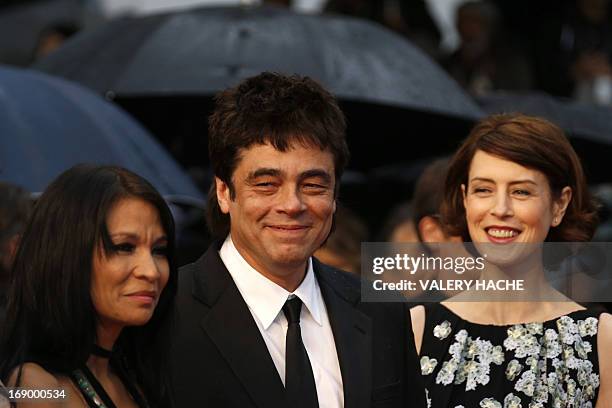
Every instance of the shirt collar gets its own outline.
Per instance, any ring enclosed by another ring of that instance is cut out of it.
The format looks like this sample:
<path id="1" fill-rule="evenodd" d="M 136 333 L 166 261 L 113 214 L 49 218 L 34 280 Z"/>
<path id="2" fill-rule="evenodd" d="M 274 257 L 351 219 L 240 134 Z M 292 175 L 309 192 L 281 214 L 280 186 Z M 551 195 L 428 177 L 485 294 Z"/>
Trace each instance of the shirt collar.
<path id="1" fill-rule="evenodd" d="M 237 286 L 240 293 L 250 309 L 263 325 L 264 330 L 268 329 L 281 311 L 287 299 L 292 293 L 268 279 L 256 270 L 244 259 L 235 246 L 229 234 L 218 253 Z M 301 299 L 303 304 L 310 313 L 313 319 L 318 325 L 322 327 L 321 314 L 322 298 L 319 286 L 314 274 L 312 263 L 312 258 L 308 258 L 307 274 L 301 284 L 293 293 Z"/>

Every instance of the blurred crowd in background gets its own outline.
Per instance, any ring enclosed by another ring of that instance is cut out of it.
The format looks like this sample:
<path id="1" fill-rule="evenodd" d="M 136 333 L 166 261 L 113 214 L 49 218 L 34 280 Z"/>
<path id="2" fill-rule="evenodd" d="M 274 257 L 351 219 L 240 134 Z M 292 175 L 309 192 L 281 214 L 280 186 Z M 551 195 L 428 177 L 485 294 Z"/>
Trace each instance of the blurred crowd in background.
<path id="1" fill-rule="evenodd" d="M 490 0 L 486 1 L 440 0 L 269 0 L 260 1 L 207 0 L 4 0 L 0 5 L 0 63 L 17 67 L 34 66 L 63 47 L 64 43 L 115 20 L 135 16 L 146 16 L 194 7 L 232 6 L 239 7 L 264 3 L 292 9 L 299 13 L 344 15 L 372 21 L 384 26 L 412 43 L 427 55 L 477 101 L 500 92 L 549 95 L 565 103 L 586 103 L 607 115 L 612 102 L 612 3 L 607 0 Z M 335 231 L 318 255 L 326 262 L 359 273 L 360 242 L 371 240 L 413 242 L 453 239 L 439 231 L 436 218 L 444 174 L 444 160 L 435 160 L 451 153 L 476 119 L 450 123 L 445 127 L 439 118 L 394 111 L 394 106 L 379 107 L 353 105 L 350 99 L 340 98 L 348 119 L 349 144 L 352 160 L 342 185 Z M 211 181 L 206 149 L 206 117 L 212 105 L 211 94 L 195 103 L 187 97 L 152 101 L 146 106 L 128 97 L 114 99 L 116 103 L 141 122 L 188 172 L 202 193 L 206 192 Z M 191 209 L 180 203 L 175 206 L 181 227 L 181 263 L 191 261 L 206 248 L 208 241 L 201 208 Z M 590 181 L 604 204 L 612 200 L 612 178 L 606 171 L 605 152 L 599 145 L 609 146 L 612 135 L 604 135 L 607 141 L 576 146 L 585 161 Z M 20 204 L 19 190 L 2 193 L 2 206 L 10 200 L 21 215 L 1 220 L 3 252 L 11 254 L 11 240 L 21 225 L 27 206 Z M 612 228 L 606 223 L 610 206 L 604 205 L 602 211 L 603 225 L 596 239 L 610 241 Z M 445 134 L 451 142 L 429 141 L 431 135 L 441 138 Z M 382 143 L 371 143 L 379 136 L 387 139 Z M 113 100 L 115 95 L 106 93 L 106 99 Z"/>
<path id="2" fill-rule="evenodd" d="M 540 90 L 555 95 L 608 105 L 612 103 L 612 72 L 610 64 L 612 53 L 612 11 L 608 0 L 544 0 L 536 2 L 525 0 L 507 1 L 495 0 L 265 0 L 262 2 L 290 8 L 306 13 L 336 13 L 375 21 L 409 39 L 445 68 L 450 75 L 472 94 L 482 95 L 495 90 Z M 262 3 L 255 0 L 4 0 L 0 9 L 0 18 L 3 36 L 0 40 L 0 63 L 27 66 L 55 49 L 79 31 L 91 29 L 110 20 L 132 15 L 144 15 L 195 6 L 241 5 Z"/>

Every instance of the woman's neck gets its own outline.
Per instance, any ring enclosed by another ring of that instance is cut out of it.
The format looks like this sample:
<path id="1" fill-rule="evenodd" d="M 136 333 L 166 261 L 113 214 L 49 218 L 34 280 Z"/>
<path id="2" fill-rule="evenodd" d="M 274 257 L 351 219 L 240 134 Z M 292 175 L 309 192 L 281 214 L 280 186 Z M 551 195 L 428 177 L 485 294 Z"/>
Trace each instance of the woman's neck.
<path id="1" fill-rule="evenodd" d="M 492 254 L 485 263 L 485 267 L 481 274 L 479 279 L 486 282 L 511 281 L 515 282 L 516 286 L 511 286 L 512 290 L 492 293 L 484 293 L 483 298 L 500 302 L 507 301 L 526 303 L 540 302 L 550 300 L 560 300 L 548 281 L 542 261 L 542 251 L 538 250 L 522 255 L 528 248 L 523 245 L 509 246 L 505 253 L 495 253 L 499 248 L 492 247 Z M 511 258 L 523 258 L 518 261 L 510 261 Z M 504 256 L 508 256 L 507 260 L 501 261 Z M 496 263 L 492 258 L 498 258 Z M 520 282 L 520 290 L 518 287 Z"/>
<path id="2" fill-rule="evenodd" d="M 123 328 L 116 325 L 99 323 L 96 332 L 96 345 L 103 350 L 112 351 L 115 344 Z M 109 357 L 91 353 L 86 364 L 91 371 L 98 379 L 107 378 L 110 373 Z"/>

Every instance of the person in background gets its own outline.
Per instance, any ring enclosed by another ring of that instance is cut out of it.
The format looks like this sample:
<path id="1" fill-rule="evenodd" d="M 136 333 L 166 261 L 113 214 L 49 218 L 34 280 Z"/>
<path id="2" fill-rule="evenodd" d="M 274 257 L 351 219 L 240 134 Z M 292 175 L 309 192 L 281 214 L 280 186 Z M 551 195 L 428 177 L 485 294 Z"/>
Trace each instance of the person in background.
<path id="1" fill-rule="evenodd" d="M 174 256 L 174 224 L 171 212 L 158 192 L 143 178 L 125 169 L 116 167 L 80 165 L 67 170 L 51 183 L 38 200 L 24 232 L 13 266 L 14 276 L 9 297 L 6 321 L 2 328 L 0 346 L 0 378 L 7 386 L 62 392 L 50 399 L 18 401 L 17 407 L 56 407 L 59 401 L 71 407 L 172 407 L 167 375 L 167 362 L 177 278 Z"/>
<path id="2" fill-rule="evenodd" d="M 39 35 L 38 40 L 34 48 L 34 54 L 33 61 L 44 58 L 45 57 L 60 47 L 66 41 L 71 37 L 79 32 L 81 28 L 79 25 L 73 22 L 65 21 L 67 22 L 56 22 L 44 28 Z"/>
<path id="3" fill-rule="evenodd" d="M 439 158 L 427 165 L 417 180 L 411 201 L 399 205 L 393 210 L 385 223 L 380 235 L 382 241 L 402 243 L 422 243 L 424 248 L 427 249 L 427 243 L 462 242 L 460 237 L 449 236 L 442 225 L 440 217 L 440 207 L 442 203 L 443 191 L 443 185 L 449 161 L 449 158 Z"/>
<path id="4" fill-rule="evenodd" d="M 587 309 L 560 293 L 546 280 L 542 254 L 543 242 L 585 242 L 591 239 L 597 224 L 597 207 L 589 192 L 579 158 L 560 128 L 544 119 L 515 114 L 488 116 L 476 126 L 451 160 L 445 183 L 442 218 L 450 233 L 473 243 L 475 251 L 488 258 L 480 279 L 486 281 L 498 279 L 523 280 L 525 291 L 499 300 L 491 300 L 492 293 L 466 291 L 443 302 L 414 307 L 411 311 L 416 344 L 420 354 L 421 370 L 432 407 L 478 406 L 483 407 L 571 406 L 580 407 L 603 406 L 612 399 L 612 315 Z"/>
<path id="5" fill-rule="evenodd" d="M 533 75 L 530 63 L 526 56 L 505 35 L 498 10 L 494 4 L 486 1 L 469 1 L 464 3 L 458 8 L 456 18 L 456 26 L 461 39 L 460 48 L 448 57 L 443 59 L 441 63 L 451 76 L 470 93 L 474 95 L 483 95 L 495 90 L 527 90 L 533 88 Z"/>
<path id="6" fill-rule="evenodd" d="M 344 206 L 338 205 L 336 211 L 334 218 L 334 225 L 330 234 L 324 245 L 315 251 L 314 256 L 323 263 L 339 269 L 359 275 L 361 274 L 361 243 L 368 240 L 368 233 L 367 228 L 361 219 L 353 212 Z"/>
<path id="7" fill-rule="evenodd" d="M 449 158 L 441 158 L 434 161 L 426 167 L 417 181 L 413 197 L 413 220 L 420 241 L 426 246 L 428 242 L 434 243 L 455 242 L 462 242 L 461 237 L 451 236 L 445 230 L 440 218 L 440 209 L 442 202 L 444 191 L 444 183 L 449 163 Z"/>
<path id="8" fill-rule="evenodd" d="M 469 253 L 464 249 L 462 236 L 451 234 L 442 221 L 440 213 L 444 195 L 444 184 L 450 161 L 450 157 L 444 157 L 434 161 L 426 167 L 416 183 L 413 199 L 414 210 L 413 217 L 419 239 L 425 254 L 445 259 L 449 257 L 470 257 Z M 430 270 L 429 276 L 444 281 L 459 279 L 467 280 L 477 278 L 478 274 L 473 271 L 464 271 L 460 274 L 443 270 Z M 456 292 L 447 290 L 440 290 L 432 300 L 439 300 L 456 294 Z"/>
<path id="9" fill-rule="evenodd" d="M 12 266 L 14 257 L 18 247 L 22 232 L 28 220 L 32 207 L 32 201 L 29 194 L 21 188 L 10 183 L 0 182 L 0 323 L 4 320 L 5 309 L 6 305 L 8 287 L 10 282 L 10 273 Z"/>
<path id="10" fill-rule="evenodd" d="M 391 212 L 383 224 L 383 227 L 378 234 L 378 240 L 382 242 L 415 243 L 419 243 L 420 241 L 413 218 L 413 214 L 414 210 L 412 201 L 408 201 L 397 205 Z"/>
<path id="11" fill-rule="evenodd" d="M 612 17 L 609 0 L 572 0 L 563 10 L 563 15 L 542 25 L 535 42 L 535 54 L 539 86 L 544 90 L 555 95 L 573 97 L 580 101 L 608 105 L 612 105 Z"/>
<path id="12" fill-rule="evenodd" d="M 324 8 L 325 12 L 341 14 L 372 20 L 383 25 L 389 29 L 407 37 L 415 45 L 436 60 L 439 56 L 440 31 L 429 13 L 426 1 L 422 0 L 330 0 L 325 2 Z"/>

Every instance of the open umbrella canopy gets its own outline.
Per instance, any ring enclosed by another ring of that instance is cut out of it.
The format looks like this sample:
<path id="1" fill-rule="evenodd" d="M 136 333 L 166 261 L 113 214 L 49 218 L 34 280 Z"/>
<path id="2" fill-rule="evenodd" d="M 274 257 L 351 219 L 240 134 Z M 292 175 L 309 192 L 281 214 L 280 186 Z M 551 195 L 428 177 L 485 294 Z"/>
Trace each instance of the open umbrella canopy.
<path id="1" fill-rule="evenodd" d="M 547 94 L 534 92 L 526 93 L 500 92 L 480 97 L 476 99 L 484 111 L 490 114 L 519 112 L 524 114 L 542 117 L 556 124 L 564 130 L 582 159 L 589 174 L 589 181 L 612 181 L 612 176 L 609 170 L 609 159 L 612 154 L 612 108 L 587 104 L 554 97 Z"/>
<path id="2" fill-rule="evenodd" d="M 518 112 L 543 117 L 555 123 L 562 128 L 572 137 L 584 138 L 605 143 L 612 144 L 612 111 L 610 107 L 588 104 L 554 97 L 547 94 L 534 92 L 528 93 L 520 93 L 500 92 L 477 98 L 478 102 L 487 113 L 511 112 Z"/>
<path id="3" fill-rule="evenodd" d="M 193 95 L 212 94 L 264 70 L 307 75 L 319 81 L 341 99 L 407 108 L 474 120 L 482 115 L 479 108 L 441 68 L 405 39 L 375 24 L 356 19 L 329 15 L 318 16 L 298 14 L 283 8 L 249 7 L 202 8 L 165 14 L 125 19 L 111 22 L 95 30 L 78 35 L 62 48 L 39 63 L 36 68 L 77 81 L 103 94 L 124 97 L 160 95 Z"/>
<path id="4" fill-rule="evenodd" d="M 202 194 L 169 154 L 139 125 L 121 110 L 90 91 L 67 81 L 32 71 L 0 67 L 0 179 L 19 185 L 33 192 L 41 191 L 61 172 L 78 163 L 112 164 L 125 167 L 148 179 L 162 194 L 181 195 L 202 198 Z"/>

